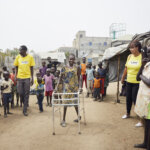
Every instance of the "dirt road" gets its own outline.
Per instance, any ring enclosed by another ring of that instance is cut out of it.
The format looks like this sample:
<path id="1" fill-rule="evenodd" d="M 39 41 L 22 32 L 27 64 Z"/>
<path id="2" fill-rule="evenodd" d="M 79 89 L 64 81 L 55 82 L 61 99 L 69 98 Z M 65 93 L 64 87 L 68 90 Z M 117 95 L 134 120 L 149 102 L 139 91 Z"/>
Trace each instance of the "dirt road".
<path id="1" fill-rule="evenodd" d="M 78 135 L 77 129 L 78 125 L 72 121 L 77 118 L 74 109 L 75 108 L 69 108 L 67 114 L 67 127 L 63 128 L 59 125 L 59 114 L 56 113 L 56 134 L 54 137 L 52 134 L 52 108 L 46 106 L 46 98 L 44 101 L 44 113 L 38 113 L 38 107 L 36 103 L 36 97 L 31 95 L 30 100 L 29 116 L 25 118 L 22 114 L 22 108 L 16 108 L 10 111 L 15 113 L 4 120 L 2 107 L 0 110 L 1 115 L 0 118 L 0 150 L 133 150 L 133 144 L 142 142 L 143 136 L 143 128 L 136 128 L 135 125 L 138 121 L 135 114 L 132 111 L 132 118 L 125 120 L 121 119 L 121 117 L 125 112 L 125 99 L 121 97 L 121 104 L 114 104 L 115 99 L 116 87 L 116 83 L 112 83 L 114 84 L 110 84 L 108 91 L 108 95 L 103 102 L 93 102 L 92 98 L 85 99 L 85 102 L 87 125 L 85 126 L 82 121 L 81 126 L 81 130 L 82 134 Z"/>

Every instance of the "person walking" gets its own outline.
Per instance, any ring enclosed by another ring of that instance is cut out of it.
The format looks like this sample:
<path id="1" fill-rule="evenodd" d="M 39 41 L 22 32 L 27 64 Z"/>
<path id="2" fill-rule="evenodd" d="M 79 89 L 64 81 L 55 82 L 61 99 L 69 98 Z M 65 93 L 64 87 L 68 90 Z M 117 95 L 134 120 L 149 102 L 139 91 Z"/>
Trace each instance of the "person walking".
<path id="1" fill-rule="evenodd" d="M 139 81 L 137 81 L 136 77 L 139 71 L 142 64 L 141 46 L 141 43 L 137 41 L 133 41 L 130 45 L 130 46 L 129 50 L 130 48 L 131 53 L 128 57 L 126 62 L 124 71 L 122 76 L 121 83 L 123 84 L 125 78 L 127 75 L 126 92 L 127 92 L 126 95 L 126 105 L 127 113 L 121 117 L 124 119 L 128 118 L 130 117 L 130 113 L 133 101 L 135 106 L 136 102 L 136 99 L 139 87 Z"/>
<path id="2" fill-rule="evenodd" d="M 19 49 L 20 53 L 16 58 L 14 62 L 14 66 L 16 66 L 16 70 L 17 84 L 17 89 L 20 96 L 20 98 L 24 105 L 23 108 L 23 112 L 24 116 L 28 116 L 27 109 L 29 100 L 30 86 L 31 84 L 32 86 L 34 81 L 33 74 L 33 67 L 35 66 L 35 62 L 33 57 L 31 55 L 27 54 L 27 47 L 23 45 L 22 47 L 21 45 Z"/>
<path id="3" fill-rule="evenodd" d="M 74 54 L 70 54 L 69 59 L 69 64 L 66 66 L 62 68 L 61 73 L 61 78 L 63 78 L 63 93 L 77 93 L 79 89 L 79 83 L 78 83 L 80 76 L 78 68 L 74 65 L 75 63 L 75 56 Z M 61 123 L 62 128 L 63 127 L 66 127 L 66 118 L 67 106 L 64 106 L 63 119 Z M 67 94 L 63 97 L 66 99 L 72 98 L 77 96 L 75 94 L 67 95 Z M 62 103 L 68 104 L 73 103 L 72 100 L 67 100 Z M 78 107 L 76 106 L 74 106 L 76 111 L 78 117 Z M 81 117 L 75 120 L 74 121 L 74 122 L 78 122 L 79 119 L 81 119 Z M 74 103 L 76 103 L 75 101 Z"/>

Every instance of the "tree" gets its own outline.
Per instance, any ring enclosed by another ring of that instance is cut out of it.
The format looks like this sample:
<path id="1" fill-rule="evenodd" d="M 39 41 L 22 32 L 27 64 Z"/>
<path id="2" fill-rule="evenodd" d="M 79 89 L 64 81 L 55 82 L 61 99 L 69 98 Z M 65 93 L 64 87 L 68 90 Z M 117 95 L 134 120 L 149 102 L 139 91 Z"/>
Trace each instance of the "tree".
<path id="1" fill-rule="evenodd" d="M 68 60 L 70 53 L 69 52 L 65 52 L 65 55 Z"/>

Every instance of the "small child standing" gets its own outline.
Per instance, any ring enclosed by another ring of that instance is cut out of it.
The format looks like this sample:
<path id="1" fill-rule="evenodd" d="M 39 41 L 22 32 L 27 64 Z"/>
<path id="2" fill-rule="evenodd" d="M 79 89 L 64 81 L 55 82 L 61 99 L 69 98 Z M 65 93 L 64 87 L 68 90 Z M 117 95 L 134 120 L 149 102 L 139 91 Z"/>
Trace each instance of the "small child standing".
<path id="1" fill-rule="evenodd" d="M 38 101 L 39 108 L 40 112 L 43 112 L 43 106 L 44 92 L 44 85 L 42 83 L 42 79 L 43 78 L 39 77 L 37 79 L 38 84 L 36 88 L 36 93 Z"/>
<path id="2" fill-rule="evenodd" d="M 60 82 L 60 70 L 57 70 L 55 74 L 55 80 L 54 78 L 55 84 L 55 89 L 57 89 L 58 93 L 62 93 L 62 79 Z"/>
<path id="3" fill-rule="evenodd" d="M 47 98 L 47 106 L 51 106 L 50 107 L 52 106 L 51 102 L 52 98 L 53 86 L 54 75 L 52 73 L 51 75 L 51 70 L 48 68 L 46 72 L 46 76 L 45 74 L 43 78 L 44 79 L 45 85 L 45 95 Z"/>
<path id="4" fill-rule="evenodd" d="M 12 94 L 11 96 L 13 82 L 12 81 L 9 77 L 9 73 L 5 71 L 4 71 L 3 75 L 4 79 L 2 82 L 2 90 L 3 94 L 4 108 L 4 116 L 6 119 L 7 115 L 7 114 L 11 114 L 13 113 L 9 112 L 9 102 L 10 102 L 12 98 Z"/>
<path id="5" fill-rule="evenodd" d="M 95 78 L 96 66 L 95 65 L 92 66 L 93 70 L 93 74 Z"/>
<path id="6" fill-rule="evenodd" d="M 92 64 L 90 63 L 88 63 L 86 71 L 87 79 L 87 96 L 88 98 L 90 93 L 91 94 L 93 95 L 93 90 L 92 92 L 93 86 L 93 81 L 94 77 L 93 72 L 93 68 L 91 68 Z"/>
<path id="7" fill-rule="evenodd" d="M 95 72 L 94 85 L 94 99 L 95 97 L 94 101 L 97 101 L 97 97 L 99 100 L 98 99 L 99 103 L 101 101 L 100 96 L 101 80 L 98 72 Z"/>
<path id="8" fill-rule="evenodd" d="M 43 77 L 46 73 L 47 67 L 46 66 L 46 62 L 44 62 L 46 61 L 42 62 L 42 66 L 39 70 L 41 76 L 43 79 Z"/>
<path id="9" fill-rule="evenodd" d="M 104 86 L 106 74 L 106 69 L 103 68 L 102 63 L 103 62 L 99 62 L 98 66 L 99 68 L 98 67 L 98 72 L 100 76 L 101 81 L 101 85 L 100 94 L 102 94 L 102 99 L 103 101 L 104 93 L 105 93 L 104 90 Z"/>

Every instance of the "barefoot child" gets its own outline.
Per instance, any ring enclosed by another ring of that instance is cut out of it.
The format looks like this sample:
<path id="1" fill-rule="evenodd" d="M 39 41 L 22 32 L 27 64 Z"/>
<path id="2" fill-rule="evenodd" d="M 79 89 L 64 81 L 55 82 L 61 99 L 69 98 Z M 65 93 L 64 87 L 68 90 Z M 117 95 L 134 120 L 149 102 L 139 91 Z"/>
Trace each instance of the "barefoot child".
<path id="1" fill-rule="evenodd" d="M 52 71 L 48 68 L 46 72 L 46 76 L 45 74 L 43 78 L 44 79 L 45 85 L 45 95 L 47 98 L 47 106 L 51 106 L 50 107 L 52 106 L 51 102 L 52 98 L 53 87 L 52 83 L 53 85 L 54 75 L 50 73 Z"/>
<path id="2" fill-rule="evenodd" d="M 12 98 L 12 94 L 11 96 L 13 82 L 12 81 L 9 77 L 9 73 L 5 71 L 4 71 L 3 75 L 4 79 L 2 82 L 2 87 L 1 88 L 3 93 L 4 107 L 4 116 L 6 119 L 7 115 L 7 114 L 11 114 L 13 113 L 9 112 L 9 102 L 10 102 Z"/>
<path id="3" fill-rule="evenodd" d="M 36 93 L 38 101 L 39 108 L 40 112 L 43 112 L 43 106 L 44 92 L 44 85 L 42 83 L 42 79 L 43 78 L 39 77 L 37 79 L 38 84 L 36 88 Z"/>

